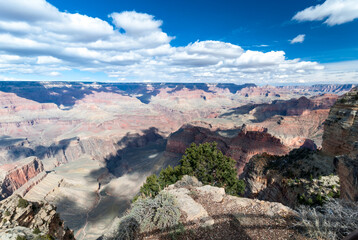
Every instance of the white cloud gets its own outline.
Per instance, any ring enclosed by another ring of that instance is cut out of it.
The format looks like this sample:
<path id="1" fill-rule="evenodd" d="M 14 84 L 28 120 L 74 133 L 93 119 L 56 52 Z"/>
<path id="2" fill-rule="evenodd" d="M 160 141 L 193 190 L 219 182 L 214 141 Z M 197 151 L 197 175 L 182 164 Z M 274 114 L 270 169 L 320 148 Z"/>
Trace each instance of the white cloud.
<path id="1" fill-rule="evenodd" d="M 305 34 L 299 34 L 299 35 L 294 38 L 295 39 L 290 40 L 291 45 L 292 44 L 297 43 L 302 43 L 305 39 Z"/>
<path id="2" fill-rule="evenodd" d="M 61 63 L 62 61 L 60 59 L 52 57 L 53 56 L 39 56 L 37 59 L 37 64 L 48 64 Z"/>
<path id="3" fill-rule="evenodd" d="M 162 25 L 162 21 L 158 20 L 154 20 L 154 16 L 143 13 L 138 13 L 134 11 L 124 11 L 126 12 L 118 13 L 113 13 L 109 15 L 113 20 L 113 22 L 117 28 L 122 29 L 129 35 L 133 35 L 138 36 L 147 35 L 154 32 L 161 32 L 160 26 Z"/>
<path id="4" fill-rule="evenodd" d="M 53 71 L 55 72 L 51 72 L 47 75 L 54 77 L 62 76 L 61 75 L 61 73 L 57 72 Z"/>
<path id="5" fill-rule="evenodd" d="M 61 77 L 61 72 L 75 70 L 106 73 L 109 78 L 132 81 L 180 81 L 193 82 L 197 81 L 216 82 L 222 81 L 243 82 L 259 82 L 267 83 L 279 81 L 290 81 L 290 77 L 303 77 L 323 70 L 323 66 L 316 62 L 302 61 L 298 59 L 287 59 L 284 51 L 272 51 L 266 52 L 246 50 L 239 46 L 231 43 L 219 41 L 197 41 L 181 47 L 174 47 L 170 43 L 173 38 L 161 29 L 162 21 L 149 14 L 132 12 L 113 13 L 109 15 L 113 24 L 101 19 L 79 14 L 61 12 L 55 7 L 43 0 L 14 0 L 8 1 L 0 0 L 0 74 L 23 74 L 52 76 Z"/>
<path id="6" fill-rule="evenodd" d="M 338 25 L 341 24 L 353 21 L 353 20 L 358 18 L 358 4 L 357 0 L 326 0 L 323 4 L 319 4 L 315 6 L 312 6 L 301 11 L 296 14 L 293 18 L 294 20 L 303 21 L 321 21 L 325 19 L 324 23 L 330 26 Z"/>

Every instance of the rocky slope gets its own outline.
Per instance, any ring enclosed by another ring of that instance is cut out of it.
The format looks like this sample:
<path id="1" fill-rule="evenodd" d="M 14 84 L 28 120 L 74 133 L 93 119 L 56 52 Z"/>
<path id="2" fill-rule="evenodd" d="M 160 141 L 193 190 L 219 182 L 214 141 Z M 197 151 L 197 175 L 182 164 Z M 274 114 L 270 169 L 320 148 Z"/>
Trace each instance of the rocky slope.
<path id="1" fill-rule="evenodd" d="M 357 201 L 358 197 L 358 120 L 357 116 L 358 104 L 358 96 L 357 87 L 338 99 L 331 109 L 328 117 L 324 124 L 323 142 L 321 151 L 317 151 L 297 150 L 293 151 L 287 156 L 281 157 L 266 155 L 258 155 L 252 158 L 245 167 L 244 172 L 241 176 L 247 184 L 246 196 L 272 201 L 278 201 L 286 205 L 294 206 L 300 203 L 309 204 L 319 204 L 327 197 L 339 197 L 349 200 Z M 339 177 L 335 176 L 336 172 Z"/>
<path id="2" fill-rule="evenodd" d="M 139 84 L 36 82 L 1 82 L 0 90 L 0 164 L 8 166 L 29 157 L 36 157 L 42 162 L 44 171 L 31 178 L 13 181 L 6 187 L 30 200 L 46 199 L 57 206 L 62 216 L 75 232 L 78 239 L 95 239 L 116 216 L 109 209 L 123 213 L 129 205 L 130 200 L 147 176 L 170 164 L 176 164 L 177 155 L 172 152 L 165 152 L 166 138 L 185 124 L 192 122 L 202 122 L 207 126 L 212 126 L 218 134 L 208 134 L 208 139 L 217 139 L 226 145 L 227 153 L 236 158 L 242 164 L 250 156 L 258 152 L 255 146 L 275 148 L 272 154 L 280 154 L 290 148 L 304 144 L 308 138 L 314 140 L 318 146 L 321 130 L 317 130 L 326 115 L 325 104 L 316 105 L 298 115 L 287 116 L 282 120 L 280 115 L 271 116 L 263 122 L 255 122 L 254 113 L 222 116 L 244 105 L 274 103 L 279 104 L 280 100 L 298 99 L 303 96 L 312 101 L 312 97 L 324 93 L 334 93 L 339 94 L 346 91 L 348 87 L 324 88 L 297 87 L 285 88 L 265 86 L 225 84 L 180 84 L 176 83 L 156 84 Z M 78 214 L 74 215 L 68 203 L 73 203 Z M 317 96 L 323 101 L 331 102 L 330 97 Z M 245 122 L 247 131 L 237 132 Z M 250 151 L 245 151 L 242 147 L 232 147 L 236 144 L 246 146 Z"/>
<path id="3" fill-rule="evenodd" d="M 1 200 L 11 195 L 14 191 L 18 189 L 25 184 L 31 179 L 35 177 L 39 174 L 44 170 L 42 162 L 38 159 L 33 157 L 28 158 L 23 160 L 15 163 L 0 166 L 0 184 L 1 188 L 0 199 Z"/>
<path id="4" fill-rule="evenodd" d="M 239 132 L 232 138 L 222 136 L 217 132 L 205 128 L 189 125 L 188 124 L 170 136 L 167 143 L 166 152 L 175 153 L 181 155 L 185 153 L 185 149 L 189 147 L 192 142 L 197 144 L 216 141 L 219 149 L 226 155 L 233 158 L 237 163 L 238 174 L 240 174 L 246 163 L 253 155 L 260 153 L 266 152 L 277 155 L 282 155 L 288 153 L 289 149 L 280 142 L 280 140 L 267 133 L 267 130 L 263 129 L 254 129 L 257 131 L 251 131 L 244 127 L 240 129 L 235 129 Z"/>
<path id="5" fill-rule="evenodd" d="M 243 173 L 240 177 L 246 182 L 245 197 L 255 198 L 268 201 L 279 202 L 288 206 L 294 207 L 300 204 L 310 204 L 308 205 L 322 204 L 326 197 L 339 197 L 339 180 L 337 176 L 333 175 L 334 169 L 332 158 L 326 156 L 321 153 L 304 148 L 291 151 L 288 155 L 282 157 L 264 154 L 254 156 L 246 165 Z"/>
<path id="6" fill-rule="evenodd" d="M 162 192 L 168 193 L 174 197 L 181 213 L 180 223 L 178 229 L 163 229 L 160 231 L 142 232 L 136 239 L 221 239 L 292 239 L 306 239 L 290 226 L 293 221 L 292 217 L 297 216 L 295 211 L 281 204 L 231 196 L 226 194 L 224 189 L 207 185 L 203 186 L 195 177 L 184 176 L 183 179 L 163 190 Z M 117 219 L 103 239 L 116 239 L 117 230 L 121 221 Z"/>
<path id="7" fill-rule="evenodd" d="M 24 237 L 30 237 L 33 235 L 44 235 L 61 240 L 70 240 L 74 239 L 73 232 L 65 226 L 59 215 L 56 211 L 56 207 L 50 204 L 42 202 L 39 203 L 35 202 L 29 202 L 17 195 L 14 195 L 9 198 L 0 202 L 0 216 L 1 220 L 0 225 L 0 235 L 1 239 L 15 239 L 16 235 Z"/>
<path id="8" fill-rule="evenodd" d="M 358 88 L 355 88 L 340 98 L 332 108 L 324 127 L 323 144 L 323 151 L 330 156 L 337 156 L 334 161 L 341 183 L 341 194 L 342 198 L 351 200 L 358 201 L 358 112 Z"/>

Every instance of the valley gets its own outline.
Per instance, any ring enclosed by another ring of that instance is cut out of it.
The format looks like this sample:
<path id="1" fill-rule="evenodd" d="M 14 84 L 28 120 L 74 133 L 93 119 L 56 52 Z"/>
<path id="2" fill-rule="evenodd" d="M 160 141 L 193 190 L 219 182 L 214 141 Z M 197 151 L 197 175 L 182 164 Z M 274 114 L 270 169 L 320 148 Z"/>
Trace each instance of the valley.
<path id="1" fill-rule="evenodd" d="M 1 198 L 4 199 L 12 194 L 19 194 L 29 201 L 38 201 L 45 200 L 56 206 L 61 217 L 74 232 L 76 239 L 96 239 L 103 234 L 114 219 L 124 213 L 146 177 L 159 171 L 169 165 L 176 165 L 187 147 L 193 142 L 198 143 L 216 141 L 220 150 L 235 160 L 239 175 L 243 172 L 247 162 L 256 154 L 269 153 L 275 155 L 286 155 L 293 149 L 302 147 L 312 150 L 320 149 L 322 145 L 323 125 L 338 97 L 352 89 L 354 85 L 322 85 L 290 87 L 257 86 L 253 84 L 238 85 L 232 84 L 176 84 L 172 83 L 150 84 L 51 82 L 0 82 L 0 172 Z M 322 148 L 328 148 L 331 143 L 326 141 Z"/>

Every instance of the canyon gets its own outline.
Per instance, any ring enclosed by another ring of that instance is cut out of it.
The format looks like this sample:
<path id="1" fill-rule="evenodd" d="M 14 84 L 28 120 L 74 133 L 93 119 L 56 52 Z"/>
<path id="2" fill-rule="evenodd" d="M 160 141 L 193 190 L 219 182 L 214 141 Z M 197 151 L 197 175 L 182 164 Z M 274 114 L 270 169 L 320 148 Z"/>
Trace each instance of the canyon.
<path id="1" fill-rule="evenodd" d="M 266 153 L 254 156 L 245 166 L 244 172 L 240 177 L 245 180 L 247 185 L 245 196 L 258 199 L 283 203 L 288 206 L 294 207 L 300 204 L 321 204 L 327 197 L 340 198 L 350 201 L 358 201 L 358 147 L 358 120 L 357 116 L 358 98 L 358 89 L 354 87 L 351 91 L 339 97 L 330 110 L 327 118 L 323 124 L 322 149 L 307 149 L 306 147 L 291 151 L 288 155 L 281 157 Z"/>
<path id="2" fill-rule="evenodd" d="M 192 142 L 199 143 L 216 141 L 221 150 L 236 161 L 239 175 L 244 172 L 246 164 L 254 155 L 266 152 L 275 155 L 286 155 L 292 150 L 300 147 L 314 151 L 318 149 L 333 149 L 332 156 L 340 152 L 330 147 L 334 142 L 321 141 L 333 137 L 323 135 L 324 123 L 339 96 L 351 90 L 355 86 L 349 85 L 324 85 L 289 87 L 256 86 L 252 84 L 238 85 L 232 84 L 136 83 L 126 84 L 112 83 L 40 82 L 1 82 L 0 87 L 0 170 L 1 199 L 18 194 L 26 200 L 35 202 L 45 200 L 57 207 L 57 211 L 67 226 L 73 229 L 76 239 L 95 239 L 103 233 L 117 216 L 123 214 L 146 177 L 169 165 L 176 165 L 181 156 Z M 354 122 L 351 118 L 352 114 L 344 113 L 349 123 Z M 338 149 L 348 149 L 355 144 L 351 144 Z M 342 137 L 351 136 L 350 133 L 342 133 Z M 324 134 L 330 134 L 328 129 Z"/>

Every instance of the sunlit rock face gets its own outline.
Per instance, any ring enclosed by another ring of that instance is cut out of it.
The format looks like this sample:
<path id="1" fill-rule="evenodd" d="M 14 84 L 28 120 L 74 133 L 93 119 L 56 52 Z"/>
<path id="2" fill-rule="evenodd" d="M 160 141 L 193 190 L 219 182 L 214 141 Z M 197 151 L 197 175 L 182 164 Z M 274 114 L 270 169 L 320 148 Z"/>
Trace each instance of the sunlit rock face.
<path id="1" fill-rule="evenodd" d="M 11 195 L 14 191 L 18 189 L 40 173 L 44 170 L 42 162 L 38 159 L 33 157 L 29 157 L 29 158 L 10 164 L 0 166 L 0 171 L 1 177 L 0 181 L 1 187 L 1 195 L 0 200 L 5 198 Z"/>
<path id="2" fill-rule="evenodd" d="M 356 150 L 358 139 L 358 89 L 356 88 L 351 91 L 338 99 L 337 103 L 332 107 L 328 117 L 325 123 L 324 129 L 323 142 L 322 146 L 324 152 L 333 156 L 350 154 Z"/>
<path id="3" fill-rule="evenodd" d="M 327 85 L 312 87 L 258 87 L 252 84 L 237 85 L 233 84 L 181 84 L 175 83 L 141 84 L 37 82 L 0 82 L 0 165 L 7 166 L 3 180 L 8 173 L 7 180 L 3 182 L 5 197 L 14 192 L 29 200 L 36 201 L 47 200 L 56 205 L 63 218 L 74 231 L 77 239 L 96 239 L 116 216 L 123 213 L 147 176 L 158 171 L 169 164 L 176 165 L 186 146 L 192 142 L 217 141 L 220 148 L 236 160 L 240 172 L 248 158 L 254 154 L 265 151 L 275 154 L 284 154 L 291 149 L 306 144 L 314 148 L 315 144 L 319 147 L 322 131 L 322 123 L 328 115 L 328 110 L 337 96 L 349 90 L 349 86 L 342 87 Z M 190 134 L 176 140 L 169 136 L 188 123 L 201 129 L 192 128 Z M 37 168 L 34 163 L 22 165 L 23 160 L 36 158 Z M 20 165 L 24 168 L 15 168 Z"/>
<path id="4" fill-rule="evenodd" d="M 166 150 L 168 152 L 180 154 L 184 154 L 186 149 L 192 143 L 200 144 L 206 142 L 215 142 L 218 144 L 218 148 L 226 155 L 233 158 L 237 163 L 238 174 L 240 174 L 246 163 L 253 155 L 260 153 L 267 152 L 276 155 L 282 155 L 289 152 L 289 148 L 283 145 L 280 140 L 267 133 L 266 128 L 258 131 L 249 131 L 244 127 L 240 129 L 237 129 L 238 133 L 235 137 L 225 137 L 214 131 L 205 128 L 187 125 L 169 137 Z"/>
<path id="5" fill-rule="evenodd" d="M 46 202 L 30 202 L 21 198 L 19 195 L 14 195 L 0 202 L 0 215 L 3 220 L 0 223 L 0 239 L 14 239 L 18 234 L 27 237 L 24 239 L 35 239 L 39 237 L 33 233 L 51 236 L 51 238 L 62 240 L 70 240 L 74 239 L 73 231 L 65 226 L 64 222 L 56 211 L 56 207 Z"/>

